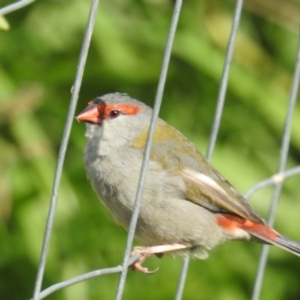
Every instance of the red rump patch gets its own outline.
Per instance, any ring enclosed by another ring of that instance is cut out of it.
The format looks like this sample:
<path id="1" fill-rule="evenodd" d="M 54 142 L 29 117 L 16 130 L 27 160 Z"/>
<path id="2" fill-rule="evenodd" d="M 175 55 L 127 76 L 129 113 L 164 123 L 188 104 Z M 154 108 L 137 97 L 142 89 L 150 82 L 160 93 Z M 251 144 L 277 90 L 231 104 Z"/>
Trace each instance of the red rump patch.
<path id="1" fill-rule="evenodd" d="M 107 118 L 109 115 L 111 111 L 117 110 L 126 115 L 134 115 L 138 113 L 141 109 L 140 107 L 129 104 L 112 104 L 114 105 L 109 105 L 105 107 L 103 115 L 102 114 L 103 118 Z"/>
<path id="2" fill-rule="evenodd" d="M 265 224 L 255 222 L 248 219 L 245 219 L 237 216 L 222 214 L 224 215 L 219 215 L 217 218 L 217 224 L 221 227 L 225 228 L 229 231 L 233 231 L 237 229 L 242 229 L 251 233 L 251 232 L 256 233 L 271 240 L 275 241 L 277 237 L 279 234 L 274 230 L 267 225 Z"/>

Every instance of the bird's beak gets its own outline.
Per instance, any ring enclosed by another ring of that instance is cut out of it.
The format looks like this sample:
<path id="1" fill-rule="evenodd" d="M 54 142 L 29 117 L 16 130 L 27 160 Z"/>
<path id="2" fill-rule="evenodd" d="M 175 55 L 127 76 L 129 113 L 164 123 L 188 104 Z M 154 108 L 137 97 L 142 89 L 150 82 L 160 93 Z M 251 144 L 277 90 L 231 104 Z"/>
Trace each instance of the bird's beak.
<path id="1" fill-rule="evenodd" d="M 88 123 L 101 125 L 102 123 L 102 119 L 99 112 L 98 105 L 97 103 L 93 103 L 91 104 L 77 116 L 75 117 L 77 121 L 87 122 Z"/>

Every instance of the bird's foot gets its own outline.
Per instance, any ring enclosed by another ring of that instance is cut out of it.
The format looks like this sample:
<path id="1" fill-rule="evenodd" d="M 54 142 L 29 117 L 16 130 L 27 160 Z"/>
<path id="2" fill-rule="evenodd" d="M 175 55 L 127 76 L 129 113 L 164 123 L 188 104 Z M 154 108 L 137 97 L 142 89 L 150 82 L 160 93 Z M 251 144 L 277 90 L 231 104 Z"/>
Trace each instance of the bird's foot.
<path id="1" fill-rule="evenodd" d="M 158 258 L 162 257 L 165 252 L 167 252 L 179 250 L 187 248 L 187 246 L 182 244 L 170 244 L 166 245 L 163 245 L 147 247 L 134 247 L 132 253 L 131 251 L 131 256 L 138 254 L 141 254 L 142 256 L 141 258 L 130 266 L 132 270 L 136 270 L 141 272 L 145 274 L 152 274 L 158 271 L 159 268 L 156 269 L 152 271 L 150 271 L 146 268 L 142 267 L 142 265 L 147 258 L 153 254 L 155 254 Z"/>

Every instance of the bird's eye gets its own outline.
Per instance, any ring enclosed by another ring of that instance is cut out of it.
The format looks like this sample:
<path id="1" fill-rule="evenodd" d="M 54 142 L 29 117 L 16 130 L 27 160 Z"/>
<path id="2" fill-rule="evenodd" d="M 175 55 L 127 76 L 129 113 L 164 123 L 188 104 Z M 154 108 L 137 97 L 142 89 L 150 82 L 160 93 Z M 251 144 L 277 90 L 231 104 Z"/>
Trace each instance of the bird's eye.
<path id="1" fill-rule="evenodd" d="M 120 111 L 118 110 L 113 110 L 109 113 L 109 117 L 111 118 L 115 118 L 119 116 L 120 115 Z"/>

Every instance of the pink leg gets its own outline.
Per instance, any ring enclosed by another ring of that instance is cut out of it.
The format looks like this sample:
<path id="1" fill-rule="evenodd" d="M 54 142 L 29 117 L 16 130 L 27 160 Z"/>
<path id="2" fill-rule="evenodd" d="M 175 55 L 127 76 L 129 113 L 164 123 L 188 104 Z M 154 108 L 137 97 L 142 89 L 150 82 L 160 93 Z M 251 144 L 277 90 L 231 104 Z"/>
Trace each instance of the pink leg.
<path id="1" fill-rule="evenodd" d="M 150 271 L 146 268 L 142 267 L 143 262 L 147 259 L 150 255 L 155 254 L 159 256 L 166 252 L 174 251 L 188 248 L 190 247 L 182 244 L 169 244 L 167 245 L 162 245 L 147 247 L 134 247 L 132 253 L 131 251 L 131 255 L 137 254 L 141 254 L 143 255 L 138 261 L 131 265 L 132 270 L 137 270 L 141 272 L 146 274 L 150 274 L 154 273 L 159 269 L 153 270 L 155 271 Z"/>

